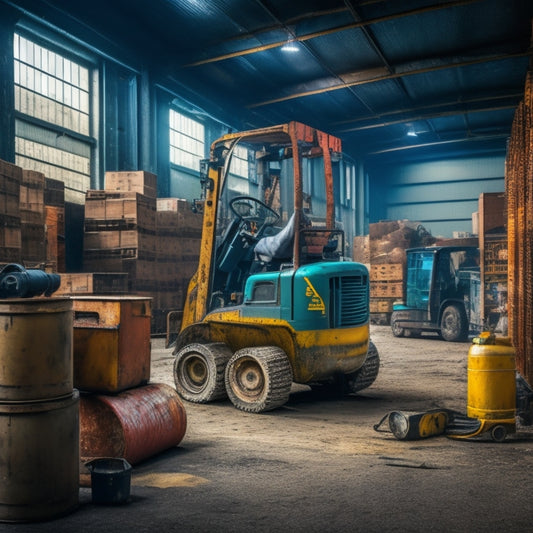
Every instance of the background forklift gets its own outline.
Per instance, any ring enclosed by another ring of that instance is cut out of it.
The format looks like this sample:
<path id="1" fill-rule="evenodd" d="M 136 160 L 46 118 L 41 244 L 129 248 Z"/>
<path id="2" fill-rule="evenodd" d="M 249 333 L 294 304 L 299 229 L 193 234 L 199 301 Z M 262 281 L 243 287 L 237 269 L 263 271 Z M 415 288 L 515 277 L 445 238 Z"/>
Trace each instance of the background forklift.
<path id="1" fill-rule="evenodd" d="M 438 332 L 445 341 L 466 341 L 469 334 L 477 334 L 483 330 L 480 308 L 480 294 L 481 286 L 479 270 L 479 251 L 478 247 L 458 246 L 437 247 L 415 248 L 406 251 L 407 259 L 406 283 L 404 289 L 404 300 L 394 304 L 391 320 L 392 333 L 397 337 L 420 335 L 423 331 Z"/>
<path id="2" fill-rule="evenodd" d="M 203 228 L 198 270 L 189 283 L 180 331 L 175 341 L 174 377 L 177 391 L 184 400 L 203 403 L 228 396 L 237 408 L 251 412 L 261 412 L 279 407 L 287 401 L 292 383 L 332 383 L 343 392 L 356 392 L 370 386 L 378 374 L 379 356 L 369 337 L 369 273 L 363 265 L 346 260 L 344 256 L 344 232 L 336 227 L 332 159 L 340 156 L 341 140 L 301 124 L 293 123 L 227 135 L 212 144 L 210 160 L 203 162 L 201 176 L 203 194 L 196 207 L 203 210 Z M 242 172 L 236 164 L 248 160 L 248 172 Z"/>

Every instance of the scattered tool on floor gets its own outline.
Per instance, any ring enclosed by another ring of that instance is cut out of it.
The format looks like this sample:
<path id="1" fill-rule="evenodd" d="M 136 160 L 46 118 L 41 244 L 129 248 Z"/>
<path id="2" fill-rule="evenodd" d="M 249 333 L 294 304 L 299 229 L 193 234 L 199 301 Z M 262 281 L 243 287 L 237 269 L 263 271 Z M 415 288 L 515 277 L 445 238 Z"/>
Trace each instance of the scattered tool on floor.
<path id="1" fill-rule="evenodd" d="M 398 440 L 412 440 L 444 434 L 453 439 L 469 439 L 489 434 L 494 442 L 503 442 L 508 434 L 516 432 L 516 418 L 524 425 L 531 425 L 533 421 L 533 390 L 521 375 L 516 372 L 515 351 L 509 338 L 497 338 L 493 333 L 485 332 L 474 338 L 468 355 L 467 415 L 446 409 L 435 409 L 420 413 L 393 411 L 389 413 L 373 428 L 377 431 L 382 431 L 381 426 L 388 419 L 390 430 Z"/>

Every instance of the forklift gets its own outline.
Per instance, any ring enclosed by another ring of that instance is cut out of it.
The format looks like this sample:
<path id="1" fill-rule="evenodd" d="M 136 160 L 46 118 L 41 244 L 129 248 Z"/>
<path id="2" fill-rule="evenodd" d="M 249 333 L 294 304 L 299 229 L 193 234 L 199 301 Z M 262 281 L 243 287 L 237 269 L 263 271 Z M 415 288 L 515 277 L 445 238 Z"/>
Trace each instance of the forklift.
<path id="1" fill-rule="evenodd" d="M 341 140 L 303 124 L 292 122 L 287 124 L 225 135 L 211 145 L 210 158 L 201 164 L 202 197 L 194 203 L 196 209 L 203 212 L 203 227 L 198 268 L 189 284 L 179 332 L 174 342 L 174 379 L 178 393 L 186 401 L 204 403 L 228 397 L 237 409 L 257 413 L 278 408 L 287 402 L 292 383 L 329 385 L 344 393 L 354 393 L 371 386 L 379 371 L 379 354 L 369 338 L 369 276 L 366 267 L 345 258 L 345 236 L 335 212 L 333 166 L 341 156 Z"/>
<path id="2" fill-rule="evenodd" d="M 397 337 L 408 336 L 419 336 L 423 332 L 437 332 L 443 340 L 454 342 L 466 341 L 470 333 L 474 335 L 480 333 L 483 329 L 480 306 L 480 294 L 481 286 L 479 264 L 479 248 L 472 246 L 437 246 L 433 247 L 415 248 L 406 250 L 406 283 L 404 289 L 404 301 L 394 303 L 391 319 L 392 334 Z"/>

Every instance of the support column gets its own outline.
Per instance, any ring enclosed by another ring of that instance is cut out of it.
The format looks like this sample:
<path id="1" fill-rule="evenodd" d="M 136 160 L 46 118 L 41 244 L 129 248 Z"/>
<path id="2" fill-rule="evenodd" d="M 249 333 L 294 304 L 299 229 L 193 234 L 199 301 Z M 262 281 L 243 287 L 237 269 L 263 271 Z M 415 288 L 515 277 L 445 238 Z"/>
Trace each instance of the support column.
<path id="1" fill-rule="evenodd" d="M 4 4 L 0 4 L 0 50 L 3 50 L 0 59 L 0 159 L 14 163 L 15 159 L 15 121 L 14 76 L 13 41 L 16 22 L 21 15 L 12 8 Z"/>

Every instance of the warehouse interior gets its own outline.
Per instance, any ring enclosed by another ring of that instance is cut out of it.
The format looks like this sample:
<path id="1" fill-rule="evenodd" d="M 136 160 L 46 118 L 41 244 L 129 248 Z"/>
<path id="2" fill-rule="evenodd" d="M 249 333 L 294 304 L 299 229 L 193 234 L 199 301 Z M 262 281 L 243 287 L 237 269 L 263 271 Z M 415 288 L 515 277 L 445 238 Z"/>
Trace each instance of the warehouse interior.
<path id="1" fill-rule="evenodd" d="M 169 374 L 159 379 L 173 387 L 170 341 L 183 316 L 189 281 L 198 267 L 203 215 L 192 208 L 204 193 L 200 171 L 213 143 L 224 135 L 296 122 L 340 139 L 343 151 L 331 160 L 336 227 L 345 232 L 344 256 L 369 267 L 371 333 L 392 351 L 395 343 L 414 353 L 436 342 L 442 353 L 467 355 L 469 344 L 460 343 L 451 349 L 430 337 L 389 340 L 393 304 L 402 298 L 406 280 L 406 249 L 423 246 L 478 246 L 481 260 L 481 320 L 497 310 L 497 334 L 508 337 L 516 353 L 516 369 L 533 385 L 533 315 L 528 304 L 533 296 L 532 235 L 533 4 L 528 0 L 293 0 L 160 0 L 149 5 L 141 0 L 71 2 L 65 0 L 0 0 L 0 151 L 2 243 L 0 262 L 59 274 L 62 282 L 55 296 L 74 298 L 74 341 L 85 358 L 90 351 L 95 329 L 76 330 L 76 316 L 86 326 L 96 315 L 95 299 L 102 295 L 111 321 L 127 311 L 136 317 L 132 326 L 117 326 L 148 359 L 133 380 L 153 382 L 155 365 Z M 165 387 L 148 391 L 152 400 L 170 402 L 179 421 L 177 443 L 184 438 L 187 419 L 209 427 L 210 415 L 205 407 L 181 402 Z M 120 523 L 115 523 L 110 507 L 103 507 L 108 524 L 100 524 L 86 488 L 81 488 L 82 522 L 114 532 L 132 525 L 120 510 Z M 405 398 L 407 408 L 439 407 L 439 400 L 459 411 L 462 403 L 449 395 L 466 391 L 452 387 L 445 393 L 420 390 L 417 400 Z M 116 408 L 112 400 L 103 407 L 86 401 L 82 417 L 95 433 L 103 410 Z M 312 422 L 316 398 L 300 391 L 285 412 L 303 410 Z M 190 451 L 216 445 L 216 437 L 195 427 Z M 11 511 L 0 490 L 0 521 L 27 522 L 22 511 Z M 530 441 L 530 434 L 512 441 L 512 455 L 502 461 L 521 460 Z M 356 530 L 409 530 L 406 516 L 395 526 L 378 520 Z M 191 511 L 185 529 L 191 531 L 217 531 L 216 523 L 205 523 Z M 132 455 L 143 474 L 166 471 L 163 464 Z M 386 409 L 370 387 L 368 421 Z M 236 154 L 245 175 L 251 176 L 260 159 Z M 519 520 L 498 521 L 499 528 L 509 532 L 532 517 L 526 510 Z M 112 309 L 107 299 L 136 296 L 131 308 Z M 91 390 L 92 382 L 75 366 L 76 388 Z M 14 414 L 12 406 L 22 399 L 9 396 L 0 403 L 0 413 Z M 252 517 L 237 526 L 222 525 L 220 531 L 241 531 L 253 526 Z M 257 530 L 286 530 L 284 524 L 262 520 Z M 239 426 L 238 414 L 222 412 L 217 403 L 216 411 L 232 425 Z M 336 400 L 328 400 L 315 417 L 326 419 Z M 349 530 L 343 510 L 331 530 Z M 63 530 L 83 529 L 74 512 Z M 293 530 L 314 530 L 310 522 L 289 522 Z M 20 531 L 44 531 L 45 523 L 20 526 Z M 166 457 L 177 470 L 185 456 Z M 385 356 L 380 373 L 396 364 Z M 159 427 L 160 440 L 177 438 Z M 10 184 L 18 180 L 16 206 Z M 187 502 L 201 514 L 202 503 Z M 325 522 L 317 522 L 317 531 L 329 529 Z M 425 524 L 414 521 L 413 530 L 421 530 Z M 462 530 L 451 521 L 447 531 Z M 218 506 L 232 505 L 213 496 Z M 451 453 L 462 455 L 459 442 Z M 160 505 L 170 513 L 166 497 Z M 162 521 L 169 531 L 179 528 Z M 36 366 L 43 376 L 50 370 Z"/>

